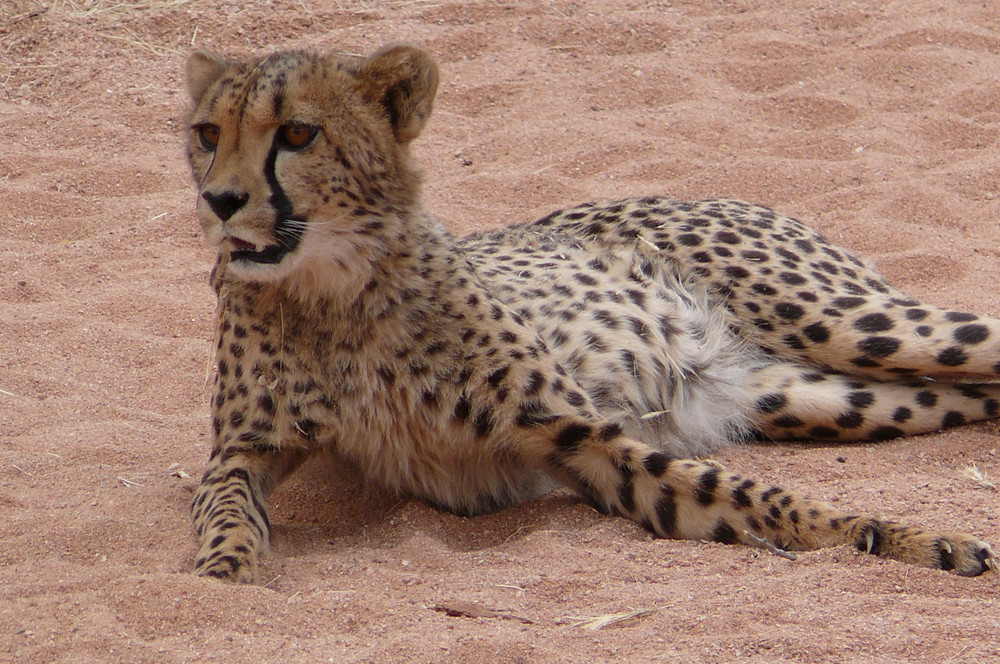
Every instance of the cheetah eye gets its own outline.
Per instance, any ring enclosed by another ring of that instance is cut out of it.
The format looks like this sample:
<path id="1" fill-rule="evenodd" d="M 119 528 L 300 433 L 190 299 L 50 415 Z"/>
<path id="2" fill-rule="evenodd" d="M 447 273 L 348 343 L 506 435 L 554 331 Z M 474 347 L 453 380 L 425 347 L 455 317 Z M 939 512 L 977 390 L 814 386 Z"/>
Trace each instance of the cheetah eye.
<path id="1" fill-rule="evenodd" d="M 218 145 L 220 138 L 220 129 L 217 125 L 211 124 L 204 124 L 196 127 L 202 146 L 209 151 L 214 151 Z"/>
<path id="2" fill-rule="evenodd" d="M 309 146 L 313 141 L 319 132 L 319 128 L 311 126 L 299 124 L 287 124 L 279 128 L 278 133 L 278 139 L 282 147 L 289 150 L 300 150 Z"/>

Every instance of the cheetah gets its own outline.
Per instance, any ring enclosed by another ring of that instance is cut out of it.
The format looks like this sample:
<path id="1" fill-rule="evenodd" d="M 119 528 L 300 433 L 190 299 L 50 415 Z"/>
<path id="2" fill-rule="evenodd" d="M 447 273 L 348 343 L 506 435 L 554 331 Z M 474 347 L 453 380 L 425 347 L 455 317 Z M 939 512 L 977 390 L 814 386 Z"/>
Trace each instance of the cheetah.
<path id="1" fill-rule="evenodd" d="M 766 208 L 732 200 L 680 201 L 656 197 L 583 204 L 526 224 L 456 238 L 420 206 L 420 177 L 407 148 L 428 121 L 438 82 L 436 61 L 419 46 L 391 45 L 365 58 L 291 51 L 240 61 L 197 50 L 187 62 L 187 85 L 192 101 L 187 155 L 199 190 L 197 211 L 207 242 L 219 250 L 211 280 L 218 297 L 211 456 L 191 506 L 199 544 L 195 573 L 241 583 L 255 583 L 259 559 L 269 548 L 268 493 L 320 449 L 356 467 L 366 482 L 465 516 L 486 513 L 567 485 L 600 512 L 629 517 L 659 537 L 775 546 L 796 551 L 847 544 L 886 558 L 974 577 L 996 566 L 991 546 L 967 533 L 929 531 L 849 511 L 729 472 L 705 456 L 725 445 L 754 439 L 881 440 L 997 417 L 1000 400 L 1000 321 L 922 304 L 896 290 L 863 261 L 800 223 Z"/>

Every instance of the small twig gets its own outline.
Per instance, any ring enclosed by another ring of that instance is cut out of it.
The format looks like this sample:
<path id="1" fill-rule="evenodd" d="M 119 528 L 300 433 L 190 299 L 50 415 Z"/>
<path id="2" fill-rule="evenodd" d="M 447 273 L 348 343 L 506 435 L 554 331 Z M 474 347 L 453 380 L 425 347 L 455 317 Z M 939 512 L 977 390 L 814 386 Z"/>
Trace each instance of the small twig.
<path id="1" fill-rule="evenodd" d="M 451 617 L 480 618 L 495 618 L 515 620 L 519 621 L 525 624 L 534 624 L 533 620 L 505 611 L 486 608 L 473 603 L 460 601 L 451 601 L 429 607 L 431 610 L 443 613 Z"/>
<path id="2" fill-rule="evenodd" d="M 115 478 L 126 486 L 144 487 L 145 485 L 128 479 L 120 476 Z"/>
<path id="3" fill-rule="evenodd" d="M 760 537 L 753 534 L 746 530 L 743 530 L 743 534 L 751 541 L 756 543 L 774 554 L 789 560 L 793 561 L 797 560 L 797 555 L 780 548 L 766 539 Z"/>

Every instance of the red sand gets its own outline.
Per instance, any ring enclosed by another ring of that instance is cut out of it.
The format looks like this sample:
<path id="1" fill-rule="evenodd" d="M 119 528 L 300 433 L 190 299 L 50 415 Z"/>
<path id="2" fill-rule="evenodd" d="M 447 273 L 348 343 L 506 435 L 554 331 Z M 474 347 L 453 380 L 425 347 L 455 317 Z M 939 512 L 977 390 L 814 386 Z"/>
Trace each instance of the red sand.
<path id="1" fill-rule="evenodd" d="M 308 468 L 274 497 L 275 555 L 263 566 L 267 587 L 235 587 L 189 575 L 195 548 L 186 505 L 208 454 L 208 368 L 214 302 L 206 280 L 212 256 L 201 244 L 183 152 L 183 61 L 192 44 L 242 54 L 291 45 L 368 53 L 387 41 L 420 41 L 440 56 L 443 79 L 434 119 L 415 148 L 426 170 L 425 203 L 458 233 L 522 221 L 579 201 L 653 193 L 693 198 L 726 195 L 769 205 L 808 221 L 836 241 L 870 256 L 896 285 L 929 302 L 998 315 L 1000 268 L 1000 6 L 996 2 L 745 0 L 487 2 L 334 0 L 87 2 L 6 0 L 0 8 L 0 367 L 0 661 L 23 662 L 739 662 L 986 662 L 1000 659 L 997 574 L 971 580 L 862 556 L 845 548 L 806 553 L 794 563 L 755 549 L 653 539 L 631 522 L 601 517 L 562 492 L 486 518 L 461 519 L 416 503 L 366 495 L 349 477 L 331 483 L 322 463 Z M 967 463 L 998 476 L 997 425 L 989 423 L 903 441 L 853 446 L 778 445 L 728 450 L 719 459 L 738 471 L 820 497 L 927 526 L 970 530 L 1000 545 L 998 491 L 977 488 L 958 474 Z M 654 613 L 598 632 L 572 625 L 571 618 L 643 609 Z M 451 616 L 433 607 L 478 605 L 481 617 Z"/>

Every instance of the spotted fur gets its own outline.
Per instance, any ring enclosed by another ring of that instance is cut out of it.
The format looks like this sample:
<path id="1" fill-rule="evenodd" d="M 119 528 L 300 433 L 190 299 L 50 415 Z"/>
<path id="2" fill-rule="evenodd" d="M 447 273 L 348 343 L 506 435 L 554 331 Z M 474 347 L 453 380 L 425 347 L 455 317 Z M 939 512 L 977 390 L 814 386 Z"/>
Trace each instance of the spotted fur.
<path id="1" fill-rule="evenodd" d="M 994 561 L 990 546 L 967 534 L 926 531 L 851 512 L 728 472 L 715 463 L 693 460 L 731 442 L 753 437 L 867 441 L 932 431 L 998 415 L 1000 322 L 924 305 L 896 291 L 863 261 L 797 222 L 763 207 L 725 200 L 686 202 L 654 197 L 581 205 L 524 225 L 456 239 L 419 206 L 419 179 L 407 149 L 429 118 L 438 72 L 431 57 L 416 47 L 392 45 L 363 60 L 287 51 L 252 60 L 230 61 L 200 50 L 188 60 L 188 87 L 194 102 L 188 154 L 199 189 L 198 212 L 208 241 L 220 251 L 212 279 L 219 301 L 212 454 L 192 507 L 200 543 L 196 573 L 241 582 L 255 581 L 257 560 L 270 538 L 265 498 L 273 488 L 311 454 L 324 449 L 351 461 L 370 482 L 468 516 L 503 507 L 566 484 L 601 511 L 632 518 L 659 536 L 747 543 L 758 537 L 790 550 L 849 544 L 873 554 L 966 575 L 982 574 Z"/>

